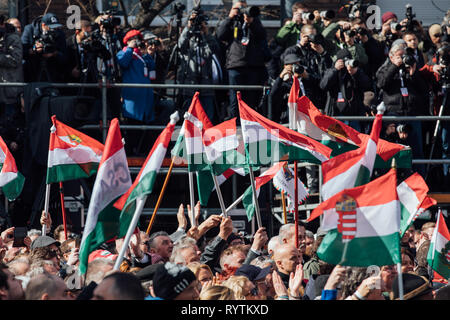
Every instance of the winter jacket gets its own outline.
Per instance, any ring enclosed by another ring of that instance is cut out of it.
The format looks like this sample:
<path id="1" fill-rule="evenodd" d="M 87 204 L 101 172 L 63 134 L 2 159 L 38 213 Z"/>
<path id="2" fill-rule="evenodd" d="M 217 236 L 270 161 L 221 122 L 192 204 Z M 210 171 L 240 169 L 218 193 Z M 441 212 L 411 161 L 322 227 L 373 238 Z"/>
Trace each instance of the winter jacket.
<path id="1" fill-rule="evenodd" d="M 128 83 L 151 84 L 150 71 L 155 70 L 155 65 L 153 60 L 147 53 L 141 56 L 137 49 L 133 50 L 132 48 L 126 47 L 117 53 L 117 60 L 122 72 L 123 83 Z M 153 88 L 123 88 L 121 92 L 123 100 L 122 113 L 124 117 L 133 119 L 148 123 L 154 120 L 154 105 Z M 144 71 L 145 66 L 147 69 L 147 73 L 145 76 Z M 142 58 L 138 59 L 138 54 Z"/>
<path id="2" fill-rule="evenodd" d="M 23 82 L 22 55 L 23 57 L 22 45 L 19 34 L 11 30 L 7 30 L 4 36 L 0 40 L 0 82 Z M 0 87 L 0 103 L 5 104 L 12 104 L 18 102 L 18 95 L 23 91 L 23 87 Z"/>
<path id="3" fill-rule="evenodd" d="M 411 116 L 418 115 L 423 115 L 428 113 L 428 85 L 418 70 L 410 77 L 409 72 L 403 72 L 403 85 L 407 88 L 408 96 L 403 96 L 401 92 L 402 85 L 400 77 L 400 68 L 395 65 L 389 60 L 384 64 L 383 64 L 377 72 L 377 87 L 383 90 L 383 100 L 387 108 L 386 113 L 392 113 L 398 115 L 407 115 Z"/>
<path id="4" fill-rule="evenodd" d="M 181 59 L 181 68 L 178 74 L 178 82 L 184 84 L 199 84 L 203 85 L 220 84 L 222 81 L 222 70 L 218 60 L 218 53 L 220 49 L 218 42 L 212 35 L 202 35 L 198 38 L 190 32 L 190 29 L 186 27 L 181 34 L 178 43 Z M 204 95 L 214 96 L 214 90 L 210 89 L 202 89 L 200 91 L 203 97 Z M 196 90 L 192 89 L 183 89 L 183 95 L 187 95 L 192 96 Z"/>
<path id="5" fill-rule="evenodd" d="M 218 26 L 216 31 L 218 39 L 227 43 L 228 44 L 226 58 L 226 69 L 232 69 L 242 67 L 265 67 L 265 58 L 263 52 L 265 52 L 266 36 L 266 31 L 258 18 L 254 18 L 253 22 L 248 27 L 248 32 L 249 42 L 246 46 L 241 43 L 243 35 L 242 27 L 237 27 L 235 32 L 235 25 L 236 21 L 227 17 Z"/>
<path id="6" fill-rule="evenodd" d="M 339 71 L 333 67 L 326 71 L 320 83 L 320 88 L 327 92 L 327 100 L 325 110 L 326 115 L 333 116 L 353 116 L 364 115 L 365 109 L 363 102 L 364 98 L 364 92 L 370 91 L 372 87 L 370 80 L 366 74 L 359 68 L 357 72 L 352 77 L 345 68 Z M 343 101 L 338 101 L 338 97 L 342 94 Z"/>
<path id="7" fill-rule="evenodd" d="M 287 48 L 294 45 L 298 42 L 302 25 L 303 24 L 298 24 L 292 21 L 285 24 L 285 25 L 280 28 L 275 38 L 276 42 L 280 45 L 285 48 Z"/>

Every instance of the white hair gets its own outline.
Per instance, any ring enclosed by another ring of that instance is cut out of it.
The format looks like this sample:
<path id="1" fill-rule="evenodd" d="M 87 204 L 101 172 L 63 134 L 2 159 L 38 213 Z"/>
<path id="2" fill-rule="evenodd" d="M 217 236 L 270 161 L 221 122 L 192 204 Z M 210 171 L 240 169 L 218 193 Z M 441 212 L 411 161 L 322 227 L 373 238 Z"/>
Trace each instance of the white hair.
<path id="1" fill-rule="evenodd" d="M 182 254 L 181 254 L 183 250 L 190 248 L 194 249 L 195 251 L 196 242 L 193 238 L 185 236 L 178 240 L 175 244 L 173 248 L 172 253 L 170 258 L 170 262 L 177 264 L 180 264 L 185 265 L 185 260 Z"/>
<path id="2" fill-rule="evenodd" d="M 400 44 L 393 45 L 389 52 L 389 55 L 390 57 L 394 56 L 396 52 L 401 50 L 405 50 L 406 46 L 404 44 L 398 43 Z"/>
<path id="3" fill-rule="evenodd" d="M 277 246 L 281 243 L 280 236 L 273 236 L 269 241 L 267 247 L 268 252 L 270 253 L 274 251 L 276 247 Z"/>

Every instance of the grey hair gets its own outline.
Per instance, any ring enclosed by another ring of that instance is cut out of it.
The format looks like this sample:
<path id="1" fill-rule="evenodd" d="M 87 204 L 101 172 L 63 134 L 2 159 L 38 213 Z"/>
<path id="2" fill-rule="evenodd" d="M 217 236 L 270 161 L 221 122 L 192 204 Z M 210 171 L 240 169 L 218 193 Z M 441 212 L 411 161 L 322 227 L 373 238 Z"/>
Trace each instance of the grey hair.
<path id="1" fill-rule="evenodd" d="M 172 253 L 170 258 L 170 262 L 177 264 L 180 264 L 185 265 L 185 261 L 184 258 L 181 253 L 184 249 L 192 248 L 195 249 L 196 242 L 195 239 L 185 236 L 176 242 L 173 248 Z"/>
<path id="2" fill-rule="evenodd" d="M 393 45 L 389 52 L 389 56 L 391 57 L 394 56 L 397 51 L 401 50 L 405 50 L 405 45 L 401 44 L 395 44 L 397 45 Z"/>
<path id="3" fill-rule="evenodd" d="M 50 296 L 52 296 L 58 288 L 56 281 L 61 278 L 56 276 L 45 272 L 36 276 L 31 278 L 26 288 L 25 293 L 26 300 L 40 300 L 43 294 L 47 293 Z"/>
<path id="4" fill-rule="evenodd" d="M 154 242 L 155 238 L 159 237 L 160 236 L 165 236 L 170 237 L 168 233 L 164 231 L 159 231 L 150 235 L 149 240 L 149 248 L 155 248 L 155 244 Z"/>
<path id="5" fill-rule="evenodd" d="M 269 241 L 267 247 L 267 249 L 269 252 L 275 250 L 275 247 L 280 244 L 281 244 L 280 236 L 273 236 Z"/>
<path id="6" fill-rule="evenodd" d="M 273 267 L 275 267 L 276 266 L 275 261 L 270 258 L 270 257 L 263 255 L 257 257 L 250 262 L 250 265 L 253 265 L 262 268 L 266 268 L 267 266 L 267 264 L 269 264 Z"/>
<path id="7" fill-rule="evenodd" d="M 291 228 L 296 226 L 292 223 L 288 223 L 281 226 L 279 230 L 279 243 L 283 243 L 283 239 L 285 239 L 288 235 L 290 231 Z"/>
<path id="8" fill-rule="evenodd" d="M 308 238 L 313 238 L 314 240 L 314 233 L 312 231 L 308 230 L 305 231 L 305 236 Z"/>
<path id="9" fill-rule="evenodd" d="M 55 266 L 55 264 L 53 261 L 49 260 L 44 260 L 40 259 L 38 260 L 37 260 L 30 265 L 30 269 L 26 274 L 26 276 L 32 278 L 38 275 L 45 273 L 47 273 L 44 268 L 45 265 Z"/>
<path id="10" fill-rule="evenodd" d="M 27 236 L 31 237 L 32 236 L 36 236 L 34 235 L 40 236 L 42 235 L 42 231 L 37 229 L 32 229 L 27 232 Z"/>

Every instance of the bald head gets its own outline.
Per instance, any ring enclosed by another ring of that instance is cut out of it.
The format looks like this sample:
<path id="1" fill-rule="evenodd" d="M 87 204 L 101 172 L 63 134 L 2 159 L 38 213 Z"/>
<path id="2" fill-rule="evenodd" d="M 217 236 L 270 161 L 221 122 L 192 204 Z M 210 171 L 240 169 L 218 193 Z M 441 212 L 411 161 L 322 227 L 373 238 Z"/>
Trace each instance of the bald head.
<path id="1" fill-rule="evenodd" d="M 302 259 L 302 255 L 298 249 L 294 245 L 290 244 L 280 244 L 275 248 L 274 253 L 273 259 L 279 272 L 287 274 L 290 274 L 291 272 L 295 272 L 295 269 L 299 263 L 300 264 Z"/>

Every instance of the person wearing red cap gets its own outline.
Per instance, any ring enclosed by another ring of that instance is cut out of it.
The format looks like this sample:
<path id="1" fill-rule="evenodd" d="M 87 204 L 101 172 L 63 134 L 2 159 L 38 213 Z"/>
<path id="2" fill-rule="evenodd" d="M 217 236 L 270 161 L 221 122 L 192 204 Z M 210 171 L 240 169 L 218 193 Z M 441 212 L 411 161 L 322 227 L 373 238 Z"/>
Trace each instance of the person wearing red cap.
<path id="1" fill-rule="evenodd" d="M 381 32 L 373 35 L 374 39 L 381 43 L 384 48 L 384 52 L 386 57 L 388 56 L 389 50 L 393 42 L 398 39 L 402 37 L 401 31 L 395 29 L 395 23 L 399 22 L 395 13 L 389 11 L 382 14 L 382 23 Z"/>
<path id="2" fill-rule="evenodd" d="M 129 83 L 150 84 L 153 76 L 154 79 L 155 62 L 150 56 L 142 50 L 145 48 L 141 32 L 133 29 L 126 34 L 123 40 L 125 47 L 117 53 L 117 60 L 122 72 L 123 83 Z M 121 93 L 123 98 L 122 115 L 126 118 L 136 120 L 139 122 L 150 123 L 154 120 L 153 104 L 153 88 L 123 88 Z"/>

